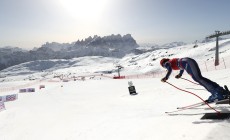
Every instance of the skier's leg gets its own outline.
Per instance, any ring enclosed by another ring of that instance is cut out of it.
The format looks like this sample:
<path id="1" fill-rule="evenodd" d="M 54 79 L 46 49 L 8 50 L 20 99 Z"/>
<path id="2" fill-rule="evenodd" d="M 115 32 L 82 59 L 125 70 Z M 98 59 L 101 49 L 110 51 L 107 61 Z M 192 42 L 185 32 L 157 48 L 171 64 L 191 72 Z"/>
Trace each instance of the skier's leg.
<path id="1" fill-rule="evenodd" d="M 186 69 L 187 73 L 191 75 L 193 79 L 207 89 L 207 90 L 213 95 L 209 97 L 209 100 L 213 100 L 217 99 L 222 100 L 220 99 L 226 98 L 224 96 L 227 92 L 221 87 L 216 83 L 202 76 L 198 65 L 195 60 L 189 58 L 185 58 L 185 60 L 184 59 L 181 61 L 185 61 L 187 64 L 186 65 Z"/>
<path id="2" fill-rule="evenodd" d="M 189 75 L 193 78 L 193 80 L 197 82 L 203 86 L 209 91 L 210 91 L 220 86 L 216 83 L 202 76 L 201 73 L 200 69 L 198 65 L 195 60 L 189 58 L 186 58 L 182 59 L 182 65 L 184 61 L 185 63 L 184 62 L 185 66 L 185 69 Z"/>

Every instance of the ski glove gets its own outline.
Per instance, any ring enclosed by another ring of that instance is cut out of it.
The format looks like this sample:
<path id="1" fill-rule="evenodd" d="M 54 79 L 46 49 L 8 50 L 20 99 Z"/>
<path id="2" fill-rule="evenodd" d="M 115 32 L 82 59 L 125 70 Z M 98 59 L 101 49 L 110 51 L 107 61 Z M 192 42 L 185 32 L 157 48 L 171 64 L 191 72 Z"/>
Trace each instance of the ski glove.
<path id="1" fill-rule="evenodd" d="M 166 82 L 168 79 L 165 77 L 161 79 L 162 82 Z"/>
<path id="2" fill-rule="evenodd" d="M 179 74 L 174 77 L 178 79 L 181 78 L 181 74 L 180 76 Z"/>

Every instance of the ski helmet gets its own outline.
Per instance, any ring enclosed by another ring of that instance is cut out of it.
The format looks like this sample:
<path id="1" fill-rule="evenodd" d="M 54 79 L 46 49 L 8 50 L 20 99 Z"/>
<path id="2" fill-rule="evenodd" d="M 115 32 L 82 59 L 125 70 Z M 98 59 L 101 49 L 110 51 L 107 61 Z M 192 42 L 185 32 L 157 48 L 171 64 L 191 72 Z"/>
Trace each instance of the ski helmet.
<path id="1" fill-rule="evenodd" d="M 161 59 L 160 64 L 163 68 L 164 63 L 170 60 L 171 59 L 165 58 L 164 58 L 162 59 Z"/>

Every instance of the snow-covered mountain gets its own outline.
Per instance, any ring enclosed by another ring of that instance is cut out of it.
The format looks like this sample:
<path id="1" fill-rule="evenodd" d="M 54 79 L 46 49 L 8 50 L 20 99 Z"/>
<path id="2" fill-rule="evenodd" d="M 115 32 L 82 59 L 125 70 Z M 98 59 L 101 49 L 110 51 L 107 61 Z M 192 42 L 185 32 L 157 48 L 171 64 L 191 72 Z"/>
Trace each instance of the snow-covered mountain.
<path id="1" fill-rule="evenodd" d="M 0 48 L 0 52 L 3 53 L 10 53 L 17 52 L 22 51 L 20 52 L 25 52 L 27 51 L 18 47 L 9 46 L 5 46 L 5 47 Z"/>
<path id="2" fill-rule="evenodd" d="M 67 50 L 75 44 L 73 43 L 64 43 L 60 44 L 62 43 L 53 42 L 51 43 L 47 42 L 40 47 L 44 48 L 42 47 L 47 48 L 48 48 L 56 52 L 61 51 L 66 51 Z"/>
<path id="3" fill-rule="evenodd" d="M 129 34 L 122 36 L 120 34 L 116 35 L 111 34 L 113 35 L 101 37 L 96 35 L 92 37 L 90 36 L 84 40 L 79 40 L 70 44 L 66 43 L 62 44 L 54 42 L 50 43 L 47 42 L 46 44 L 42 45 L 42 47 L 51 49 L 52 50 L 56 52 L 68 53 L 70 57 L 95 56 L 117 57 L 122 57 L 128 53 L 129 53 L 134 49 L 138 47 L 138 45 L 131 35 Z"/>
<path id="4" fill-rule="evenodd" d="M 7 46 L 5 47 L 0 48 L 0 70 L 4 69 L 5 68 L 25 62 L 29 59 L 27 57 L 28 51 L 26 50 L 24 50 L 20 48 L 16 47 Z"/>
<path id="5" fill-rule="evenodd" d="M 171 48 L 179 46 L 183 46 L 187 44 L 183 42 L 173 42 L 171 43 L 165 44 L 161 46 L 161 48 L 165 48 L 168 49 L 166 48 Z"/>
<path id="6" fill-rule="evenodd" d="M 138 45 L 134 38 L 129 34 L 122 36 L 120 34 L 116 35 L 111 34 L 113 35 L 101 37 L 96 35 L 92 37 L 91 36 L 83 40 L 79 40 L 75 42 L 71 43 L 61 43 L 53 42 L 51 43 L 47 42 L 40 47 L 39 48 L 35 48 L 29 51 L 14 47 L 6 47 L 0 48 L 0 70 L 4 69 L 11 66 L 26 62 L 39 60 L 60 59 L 70 59 L 79 57 L 90 56 L 99 56 L 110 57 L 121 58 L 129 54 L 141 54 L 146 52 L 150 52 L 158 49 L 165 48 L 170 48 L 185 45 L 185 43 L 181 42 L 175 42 L 167 44 L 161 46 L 154 44 L 155 45 L 146 44 Z"/>
<path id="7" fill-rule="evenodd" d="M 127 54 L 132 53 L 135 48 L 139 47 L 139 46 L 129 33 L 128 35 L 121 36 L 119 33 L 118 35 L 114 35 L 102 37 L 96 35 L 93 37 L 89 37 L 87 38 L 83 41 L 79 41 L 75 42 L 75 45 L 68 50 L 71 51 L 71 54 L 77 56 L 77 57 L 88 56 L 96 56 L 115 57 L 120 58 L 126 55 Z"/>
<path id="8" fill-rule="evenodd" d="M 166 49 L 180 46 L 184 46 L 187 44 L 183 42 L 171 42 L 173 43 L 169 43 L 161 45 L 156 44 L 146 43 L 139 44 L 139 47 L 136 49 L 138 50 L 142 52 L 142 53 L 145 52 L 149 52 L 154 51 L 160 49 Z"/>
<path id="9" fill-rule="evenodd" d="M 6 47 L 0 49 L 0 70 L 1 70 L 10 66 L 16 65 L 25 62 L 38 60 L 61 59 L 69 59 L 78 57 L 91 56 L 96 56 L 113 57 L 120 58 L 126 55 L 132 53 L 137 54 L 142 52 L 135 49 L 139 47 L 139 46 L 130 34 L 129 34 L 122 36 L 119 34 L 117 35 L 113 35 L 101 37 L 96 35 L 93 37 L 89 37 L 84 40 L 78 41 L 71 43 L 58 43 L 54 42 L 50 43 L 46 43 L 39 48 L 34 49 L 29 51 L 24 51 L 20 49 Z"/>

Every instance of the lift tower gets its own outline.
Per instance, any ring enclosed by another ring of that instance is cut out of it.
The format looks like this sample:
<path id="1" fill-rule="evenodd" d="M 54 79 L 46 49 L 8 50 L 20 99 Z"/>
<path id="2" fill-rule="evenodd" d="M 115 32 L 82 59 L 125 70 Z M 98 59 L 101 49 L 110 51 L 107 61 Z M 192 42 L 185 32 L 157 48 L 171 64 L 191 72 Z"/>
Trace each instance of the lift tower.
<path id="1" fill-rule="evenodd" d="M 206 39 L 210 39 L 216 37 L 216 46 L 215 61 L 215 66 L 219 65 L 219 43 L 218 45 L 219 36 L 227 35 L 230 34 L 230 31 L 221 32 L 219 31 L 215 31 L 215 34 L 210 35 L 207 37 L 206 38 Z"/>

